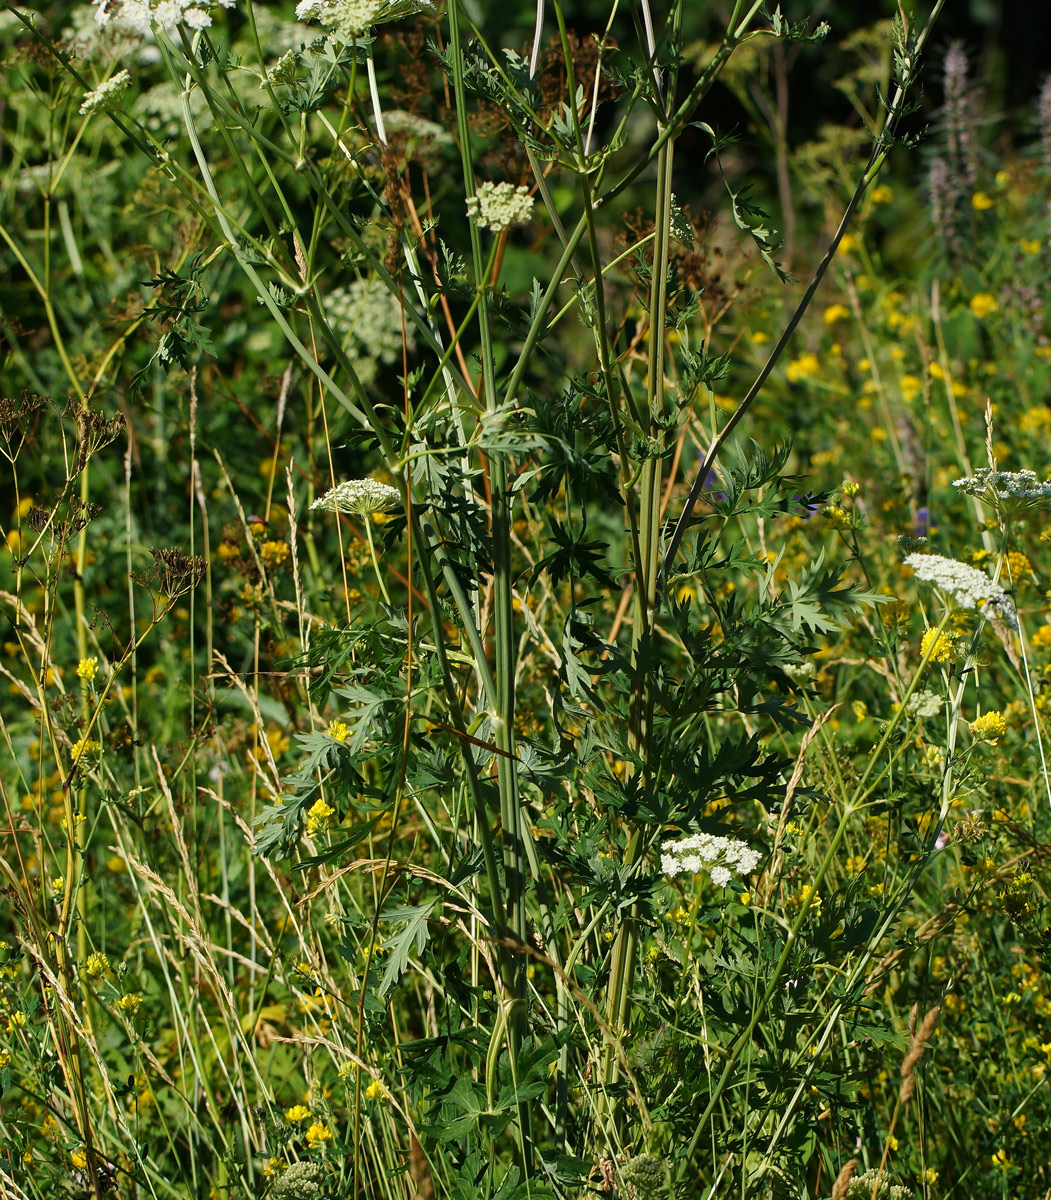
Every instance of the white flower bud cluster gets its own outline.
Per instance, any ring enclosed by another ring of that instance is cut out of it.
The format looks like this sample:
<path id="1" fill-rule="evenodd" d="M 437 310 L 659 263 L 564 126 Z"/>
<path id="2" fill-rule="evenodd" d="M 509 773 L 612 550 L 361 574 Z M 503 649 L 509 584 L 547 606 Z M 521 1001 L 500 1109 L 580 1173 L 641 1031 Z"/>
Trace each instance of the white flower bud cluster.
<path id="1" fill-rule="evenodd" d="M 192 0 L 92 0 L 96 7 L 95 20 L 99 25 L 108 25 L 112 19 L 145 37 L 156 27 L 170 33 L 181 24 L 192 30 L 199 30 L 211 26 L 212 20 L 208 8 L 212 6 L 209 0 L 202 4 Z M 237 0 L 216 0 L 225 8 L 232 8 Z"/>
<path id="2" fill-rule="evenodd" d="M 1018 511 L 1043 505 L 1051 501 L 1051 481 L 1040 481 L 1035 472 L 1027 468 L 1016 472 L 994 470 L 986 467 L 976 470 L 975 475 L 955 480 L 953 486 L 962 492 L 986 501 L 995 508 L 1006 511 Z"/>
<path id="3" fill-rule="evenodd" d="M 959 608 L 980 611 L 985 615 L 995 615 L 1012 629 L 1018 629 L 1017 615 L 1013 603 L 1002 587 L 994 582 L 983 572 L 971 566 L 939 555 L 914 553 L 905 558 L 904 564 L 912 568 L 918 578 L 930 583 L 953 598 Z"/>
<path id="4" fill-rule="evenodd" d="M 88 115 L 100 112 L 112 112 L 121 108 L 124 95 L 131 82 L 131 78 L 128 69 L 122 69 L 97 87 L 86 94 L 79 108 L 80 115 Z"/>
<path id="5" fill-rule="evenodd" d="M 310 504 L 310 510 L 323 510 L 354 515 L 369 515 L 396 507 L 402 500 L 400 492 L 392 486 L 370 478 L 344 481 Z"/>
<path id="6" fill-rule="evenodd" d="M 706 870 L 715 886 L 725 886 L 731 882 L 733 873 L 747 875 L 755 870 L 761 859 L 761 854 L 739 839 L 701 833 L 688 836 L 676 842 L 666 843 L 662 849 L 661 867 L 664 874 L 673 878 L 682 874 L 698 874 Z"/>
<path id="7" fill-rule="evenodd" d="M 816 672 L 816 667 L 814 661 L 807 661 L 802 663 L 784 665 L 783 670 L 786 676 L 796 685 L 802 687 L 809 683 L 813 678 Z"/>
<path id="8" fill-rule="evenodd" d="M 476 220 L 481 228 L 499 233 L 515 224 L 529 220 L 535 203 L 525 186 L 516 187 L 507 182 L 494 183 L 486 182 L 478 187 L 476 195 L 467 198 L 467 215 Z"/>
<path id="9" fill-rule="evenodd" d="M 938 694 L 927 690 L 923 690 L 913 694 L 906 703 L 906 714 L 910 717 L 924 719 L 936 717 L 941 714 L 944 709 L 944 698 Z"/>

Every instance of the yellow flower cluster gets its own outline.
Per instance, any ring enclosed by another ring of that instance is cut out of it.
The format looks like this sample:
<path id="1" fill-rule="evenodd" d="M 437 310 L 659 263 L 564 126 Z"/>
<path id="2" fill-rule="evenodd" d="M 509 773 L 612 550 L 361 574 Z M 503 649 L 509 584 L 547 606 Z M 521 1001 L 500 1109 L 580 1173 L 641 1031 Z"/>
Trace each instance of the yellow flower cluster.
<path id="1" fill-rule="evenodd" d="M 1051 649 L 1051 624 L 1044 622 L 1033 634 L 1031 638 L 1031 643 L 1034 649 L 1045 650 Z"/>
<path id="2" fill-rule="evenodd" d="M 110 970 L 110 965 L 108 957 L 104 953 L 98 952 L 89 954 L 85 962 L 84 971 L 87 977 L 93 979 L 98 979 L 104 976 Z"/>
<path id="3" fill-rule="evenodd" d="M 80 739 L 71 747 L 71 758 L 75 765 L 83 756 L 90 756 L 99 753 L 102 748 L 100 742 L 94 739 Z"/>
<path id="4" fill-rule="evenodd" d="M 260 558 L 267 567 L 280 569 L 287 564 L 291 556 L 291 550 L 287 543 L 278 541 L 266 540 L 260 548 Z"/>
<path id="5" fill-rule="evenodd" d="M 789 362 L 786 369 L 786 376 L 790 382 L 797 382 L 814 377 L 820 372 L 820 361 L 815 353 L 807 353 Z"/>
<path id="6" fill-rule="evenodd" d="M 950 661 L 955 651 L 955 639 L 946 633 L 940 633 L 934 628 L 930 628 L 924 633 L 920 647 L 921 657 L 926 657 L 930 650 L 929 663 L 934 664 L 944 664 Z"/>
<path id="7" fill-rule="evenodd" d="M 306 1140 L 310 1149 L 314 1150 L 322 1147 L 333 1138 L 333 1134 L 331 1128 L 323 1122 L 317 1121 L 310 1125 L 306 1132 Z"/>
<path id="8" fill-rule="evenodd" d="M 308 835 L 330 828 L 334 822 L 336 815 L 336 809 L 330 805 L 323 799 L 319 798 L 307 812 L 306 830 Z"/>
<path id="9" fill-rule="evenodd" d="M 1006 732 L 1006 722 L 1003 716 L 999 711 L 992 710 L 976 718 L 970 725 L 970 731 L 976 741 L 987 741 L 995 744 Z"/>

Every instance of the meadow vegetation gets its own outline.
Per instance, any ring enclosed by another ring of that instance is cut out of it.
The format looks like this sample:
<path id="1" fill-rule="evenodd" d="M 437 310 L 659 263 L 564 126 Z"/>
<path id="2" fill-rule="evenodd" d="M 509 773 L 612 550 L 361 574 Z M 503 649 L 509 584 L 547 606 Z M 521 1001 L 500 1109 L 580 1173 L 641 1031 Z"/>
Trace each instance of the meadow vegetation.
<path id="1" fill-rule="evenodd" d="M 415 0 L 87 0 L 3 11 L 0 94 L 0 677 L 0 1198 L 466 1200 L 1051 1198 L 1051 780 L 1046 739 L 1051 708 L 1051 323 L 1051 83 L 1022 115 L 987 111 L 965 45 L 938 37 L 941 1 L 845 28 L 752 1 L 518 5 Z M 803 139 L 792 130 L 789 97 L 809 75 L 833 78 L 841 107 Z M 710 113 L 729 96 L 749 123 L 723 129 Z"/>

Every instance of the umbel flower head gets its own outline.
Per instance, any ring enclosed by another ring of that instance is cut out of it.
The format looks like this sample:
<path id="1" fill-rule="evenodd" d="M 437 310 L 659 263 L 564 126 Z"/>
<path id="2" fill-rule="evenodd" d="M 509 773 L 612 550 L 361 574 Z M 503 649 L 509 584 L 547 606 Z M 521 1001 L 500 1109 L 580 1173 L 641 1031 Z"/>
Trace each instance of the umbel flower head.
<path id="1" fill-rule="evenodd" d="M 427 0 L 301 0 L 296 9 L 296 17 L 301 21 L 316 20 L 327 29 L 332 36 L 339 41 L 352 42 L 366 35 L 373 25 L 424 12 L 434 12 L 434 5 Z"/>
<path id="2" fill-rule="evenodd" d="M 998 618 L 1013 629 L 1019 628 L 1013 603 L 1002 587 L 976 568 L 939 555 L 914 553 L 905 558 L 904 564 L 912 568 L 918 578 L 930 583 L 954 600 L 959 608 L 979 611 Z"/>
<path id="3" fill-rule="evenodd" d="M 80 115 L 88 115 L 99 112 L 109 113 L 118 110 L 122 105 L 123 97 L 131 82 L 130 72 L 126 69 L 122 69 L 93 90 L 86 94 L 79 108 Z"/>
<path id="4" fill-rule="evenodd" d="M 535 203 L 525 186 L 516 187 L 507 182 L 494 183 L 486 182 L 478 186 L 476 194 L 467 199 L 467 215 L 475 219 L 480 227 L 498 234 L 515 224 L 526 222 L 530 217 Z"/>
<path id="5" fill-rule="evenodd" d="M 365 516 L 395 508 L 403 499 L 396 488 L 373 479 L 366 479 L 343 481 L 311 504 L 310 510 L 323 510 L 353 515 Z"/>
<path id="6" fill-rule="evenodd" d="M 986 502 L 1000 513 L 1009 514 L 1048 505 L 1051 501 L 1051 481 L 1040 481 L 1034 471 L 1026 468 L 1016 472 L 1002 471 L 985 467 L 977 469 L 974 475 L 955 480 L 953 486 L 966 494 L 971 495 Z"/>
<path id="7" fill-rule="evenodd" d="M 322 1195 L 325 1178 L 324 1168 L 319 1163 L 300 1161 L 291 1164 L 277 1178 L 271 1193 L 275 1200 L 311 1200 Z"/>
<path id="8" fill-rule="evenodd" d="M 180 23 L 193 31 L 209 27 L 213 22 L 207 8 L 214 6 L 214 0 L 118 0 L 93 0 L 96 7 L 95 19 L 98 24 L 107 25 L 115 17 L 118 23 L 144 36 L 148 36 L 155 27 L 171 33 Z M 232 8 L 236 0 L 217 0 L 223 7 Z"/>
<path id="9" fill-rule="evenodd" d="M 761 855 L 739 839 L 700 833 L 664 845 L 661 860 L 663 874 L 673 878 L 681 874 L 698 874 L 706 870 L 716 886 L 726 886 L 730 881 L 734 872 L 744 875 L 750 874 L 759 864 Z"/>

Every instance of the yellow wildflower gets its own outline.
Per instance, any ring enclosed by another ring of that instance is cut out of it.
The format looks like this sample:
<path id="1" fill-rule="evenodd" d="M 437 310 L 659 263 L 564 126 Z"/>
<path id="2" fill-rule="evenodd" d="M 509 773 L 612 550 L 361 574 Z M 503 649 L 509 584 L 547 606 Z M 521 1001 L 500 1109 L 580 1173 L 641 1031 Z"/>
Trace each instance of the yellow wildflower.
<path id="1" fill-rule="evenodd" d="M 894 195 L 893 190 L 888 184 L 882 184 L 873 189 L 871 196 L 873 204 L 886 204 L 891 202 Z"/>
<path id="2" fill-rule="evenodd" d="M 100 742 L 94 739 L 80 739 L 71 747 L 71 758 L 75 765 L 82 757 L 96 754 L 100 752 L 102 748 Z"/>
<path id="3" fill-rule="evenodd" d="M 953 655 L 955 647 L 953 638 L 944 633 L 939 633 L 935 628 L 930 628 L 924 633 L 921 643 L 921 657 L 926 657 L 930 649 L 929 663 L 934 664 L 943 664 L 949 662 Z"/>
<path id="4" fill-rule="evenodd" d="M 971 200 L 972 207 L 977 211 L 986 211 L 994 206 L 995 202 L 993 198 L 983 191 L 978 191 L 972 195 Z"/>
<path id="5" fill-rule="evenodd" d="M 815 353 L 807 353 L 789 362 L 786 371 L 786 375 L 789 381 L 796 382 L 816 376 L 820 370 L 820 361 Z"/>
<path id="6" fill-rule="evenodd" d="M 296 1104 L 285 1111 L 285 1118 L 289 1123 L 297 1124 L 311 1116 L 311 1110 L 306 1106 L 302 1104 Z"/>
<path id="7" fill-rule="evenodd" d="M 1008 578 L 1013 582 L 1017 582 L 1025 576 L 1031 575 L 1033 571 L 1032 565 L 1026 554 L 1016 551 L 1011 551 L 1006 556 L 1006 563 L 1008 570 Z"/>
<path id="8" fill-rule="evenodd" d="M 1034 633 L 1031 639 L 1031 643 L 1034 649 L 1045 650 L 1051 649 L 1051 625 L 1045 622 Z"/>
<path id="9" fill-rule="evenodd" d="M 975 317 L 981 320 L 998 310 L 998 304 L 995 298 L 989 293 L 978 293 L 971 297 L 969 304 L 970 310 Z"/>
<path id="10" fill-rule="evenodd" d="M 336 809 L 330 805 L 323 799 L 319 798 L 307 812 L 306 830 L 308 835 L 312 835 L 316 832 L 330 828 L 336 815 Z"/>
<path id="11" fill-rule="evenodd" d="M 1011 1161 L 1005 1149 L 1001 1148 L 994 1153 L 991 1158 L 991 1164 L 995 1169 L 1005 1173 L 1011 1169 Z"/>
<path id="12" fill-rule="evenodd" d="M 327 732 L 330 737 L 341 744 L 345 743 L 350 731 L 348 726 L 343 722 L 335 719 L 330 722 Z"/>
<path id="13" fill-rule="evenodd" d="M 845 530 L 851 528 L 851 521 L 850 514 L 839 505 L 830 505 L 825 507 L 821 511 L 821 515 L 833 528 Z"/>
<path id="14" fill-rule="evenodd" d="M 76 670 L 77 677 L 88 682 L 94 680 L 97 672 L 98 660 L 95 656 L 80 658 Z"/>
<path id="15" fill-rule="evenodd" d="M 1024 238 L 1019 241 L 1019 248 L 1024 254 L 1032 256 L 1038 254 L 1041 249 L 1041 242 L 1035 238 Z"/>
<path id="16" fill-rule="evenodd" d="M 845 306 L 841 304 L 834 304 L 825 308 L 823 314 L 823 320 L 826 325 L 830 325 L 849 318 L 850 314 L 849 309 Z"/>
<path id="17" fill-rule="evenodd" d="M 266 540 L 260 548 L 260 558 L 266 566 L 280 569 L 287 564 L 291 556 L 291 551 L 289 545 L 281 541 Z"/>
<path id="18" fill-rule="evenodd" d="M 752 333 L 751 338 L 752 343 L 756 345 L 760 345 L 768 343 L 770 339 L 769 334 L 761 330 L 757 330 Z"/>
<path id="19" fill-rule="evenodd" d="M 100 978 L 106 974 L 110 968 L 110 964 L 107 956 L 104 953 L 96 952 L 89 955 L 86 960 L 84 968 L 85 973 L 89 978 L 96 979 Z"/>
<path id="20" fill-rule="evenodd" d="M 903 397 L 908 402 L 914 400 L 920 393 L 922 389 L 922 381 L 916 376 L 912 374 L 905 374 L 901 376 L 900 385 Z"/>
<path id="21" fill-rule="evenodd" d="M 130 1016 L 135 1016 L 142 1004 L 143 998 L 141 994 L 137 993 L 129 993 L 120 997 L 116 1002 L 119 1009 Z"/>
<path id="22" fill-rule="evenodd" d="M 970 724 L 970 731 L 976 741 L 988 741 L 994 744 L 1006 733 L 1006 722 L 1000 711 L 992 710 L 980 716 Z"/>
<path id="23" fill-rule="evenodd" d="M 373 1079 L 365 1090 L 366 1099 L 373 1100 L 381 1099 L 386 1095 L 386 1091 L 382 1082 L 378 1079 Z"/>
<path id="24" fill-rule="evenodd" d="M 851 234 L 847 233 L 841 239 L 839 245 L 839 251 L 844 254 L 850 254 L 856 250 L 859 244 L 858 239 Z"/>
<path id="25" fill-rule="evenodd" d="M 319 1121 L 314 1123 L 306 1130 L 306 1140 L 310 1149 L 318 1149 L 331 1140 L 333 1135 L 330 1127 L 324 1123 Z"/>
<path id="26" fill-rule="evenodd" d="M 84 1170 L 87 1166 L 87 1157 L 85 1149 L 78 1149 L 71 1152 L 70 1157 L 71 1166 L 77 1170 Z"/>

